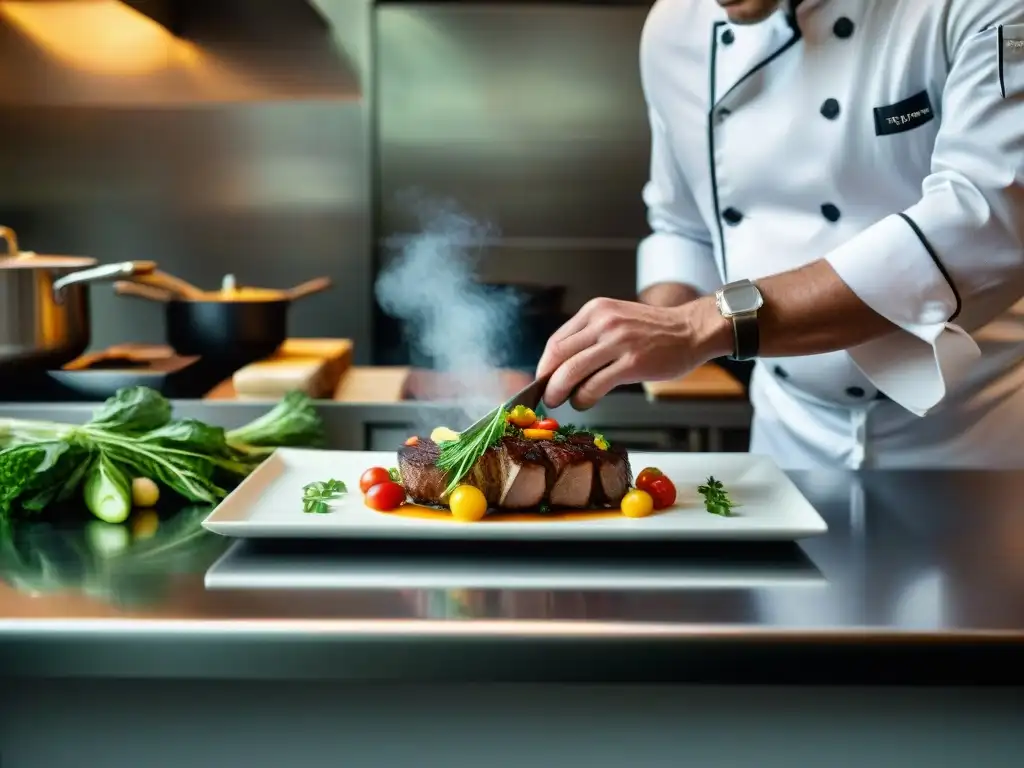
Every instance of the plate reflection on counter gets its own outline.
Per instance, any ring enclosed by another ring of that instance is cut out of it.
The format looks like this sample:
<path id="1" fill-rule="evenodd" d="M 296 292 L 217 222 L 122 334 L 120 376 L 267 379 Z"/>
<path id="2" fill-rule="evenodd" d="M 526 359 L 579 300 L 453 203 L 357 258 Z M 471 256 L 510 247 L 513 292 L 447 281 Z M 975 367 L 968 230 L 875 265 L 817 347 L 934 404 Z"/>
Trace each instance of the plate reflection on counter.
<path id="1" fill-rule="evenodd" d="M 243 540 L 234 544 L 207 572 L 205 582 L 207 589 L 357 590 L 362 589 L 472 589 L 646 591 L 700 589 L 758 589 L 778 587 L 824 587 L 829 582 L 796 543 L 704 543 L 464 541 L 364 540 L 347 541 L 303 540 Z"/>

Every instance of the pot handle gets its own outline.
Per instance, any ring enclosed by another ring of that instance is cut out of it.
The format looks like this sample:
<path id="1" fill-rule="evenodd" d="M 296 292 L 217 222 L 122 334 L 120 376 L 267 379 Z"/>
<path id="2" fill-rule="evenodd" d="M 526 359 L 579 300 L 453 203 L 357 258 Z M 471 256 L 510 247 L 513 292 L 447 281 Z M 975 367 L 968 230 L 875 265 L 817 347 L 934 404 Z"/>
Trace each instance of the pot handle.
<path id="1" fill-rule="evenodd" d="M 125 277 L 149 274 L 156 270 L 156 263 L 151 261 L 130 261 L 125 262 L 103 265 L 71 273 L 55 281 L 53 285 L 53 292 L 55 300 L 59 301 L 63 290 L 73 285 L 103 281 L 110 281 Z"/>
<path id="2" fill-rule="evenodd" d="M 5 226 L 0 226 L 0 239 L 6 242 L 7 249 L 6 254 L 0 254 L 0 258 L 5 257 L 17 257 L 20 253 L 19 247 L 16 235 L 13 229 Z"/>

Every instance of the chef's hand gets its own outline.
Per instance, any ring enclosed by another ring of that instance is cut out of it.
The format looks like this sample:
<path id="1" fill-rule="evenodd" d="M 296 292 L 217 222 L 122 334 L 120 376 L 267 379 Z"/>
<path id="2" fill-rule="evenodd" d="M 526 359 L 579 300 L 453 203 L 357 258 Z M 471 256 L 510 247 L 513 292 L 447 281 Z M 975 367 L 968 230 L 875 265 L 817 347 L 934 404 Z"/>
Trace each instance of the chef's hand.
<path id="1" fill-rule="evenodd" d="M 677 378 L 712 359 L 730 353 L 733 345 L 731 325 L 719 314 L 713 298 L 702 298 L 677 307 L 656 307 L 638 303 L 601 298 L 589 302 L 550 338 L 538 367 L 538 377 L 551 376 L 543 400 L 548 407 L 557 407 L 571 397 L 573 408 L 588 409 L 615 387 L 625 384 Z"/>

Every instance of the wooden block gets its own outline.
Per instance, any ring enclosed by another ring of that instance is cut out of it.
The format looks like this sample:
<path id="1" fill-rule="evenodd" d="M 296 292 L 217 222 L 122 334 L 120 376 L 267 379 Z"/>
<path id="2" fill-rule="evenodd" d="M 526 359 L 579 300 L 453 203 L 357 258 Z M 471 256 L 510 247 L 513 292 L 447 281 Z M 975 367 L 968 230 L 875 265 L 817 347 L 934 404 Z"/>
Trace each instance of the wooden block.
<path id="1" fill-rule="evenodd" d="M 329 398 L 333 396 L 339 381 L 351 364 L 353 345 L 349 339 L 288 339 L 274 355 L 265 360 L 250 364 L 235 372 L 231 379 L 222 383 L 207 395 L 205 399 L 225 399 L 256 400 L 277 399 L 292 391 L 302 391 L 314 398 Z"/>
<path id="2" fill-rule="evenodd" d="M 690 374 L 680 379 L 660 382 L 644 382 L 644 388 L 648 399 L 701 398 L 745 398 L 744 386 L 723 369 L 713 364 L 707 364 L 695 370 Z"/>
<path id="3" fill-rule="evenodd" d="M 338 386 L 334 396 L 335 401 L 354 403 L 374 403 L 399 402 L 404 399 L 406 383 L 410 372 L 409 367 L 354 367 L 349 369 Z"/>

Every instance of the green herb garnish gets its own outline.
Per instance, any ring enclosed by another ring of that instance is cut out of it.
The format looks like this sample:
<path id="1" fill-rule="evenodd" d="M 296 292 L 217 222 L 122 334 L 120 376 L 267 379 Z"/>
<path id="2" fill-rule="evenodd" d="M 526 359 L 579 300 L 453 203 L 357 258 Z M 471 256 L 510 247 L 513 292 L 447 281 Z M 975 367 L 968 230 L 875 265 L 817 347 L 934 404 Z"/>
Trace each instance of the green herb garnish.
<path id="1" fill-rule="evenodd" d="M 555 442 L 564 442 L 571 436 L 581 433 L 582 430 L 571 424 L 561 424 L 556 431 L 555 438 Z"/>
<path id="2" fill-rule="evenodd" d="M 490 420 L 477 427 L 462 433 L 457 440 L 441 442 L 440 453 L 435 465 L 448 473 L 449 483 L 443 495 L 449 495 L 469 472 L 479 458 L 505 435 L 508 412 L 502 408 L 498 408 Z"/>
<path id="3" fill-rule="evenodd" d="M 392 481 L 399 484 L 402 484 L 402 480 L 399 469 L 396 467 L 392 467 L 388 469 L 389 476 Z"/>
<path id="4" fill-rule="evenodd" d="M 704 485 L 698 487 L 698 492 L 704 497 L 706 510 L 711 514 L 726 517 L 732 516 L 732 511 L 737 505 L 729 497 L 728 491 L 725 490 L 722 483 L 711 476 Z"/>
<path id="5" fill-rule="evenodd" d="M 310 483 L 303 487 L 303 512 L 311 514 L 327 514 L 330 510 L 329 502 L 336 500 L 347 492 L 347 488 L 344 482 L 332 479 L 327 481 Z"/>

